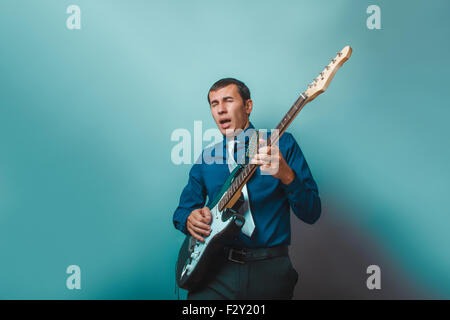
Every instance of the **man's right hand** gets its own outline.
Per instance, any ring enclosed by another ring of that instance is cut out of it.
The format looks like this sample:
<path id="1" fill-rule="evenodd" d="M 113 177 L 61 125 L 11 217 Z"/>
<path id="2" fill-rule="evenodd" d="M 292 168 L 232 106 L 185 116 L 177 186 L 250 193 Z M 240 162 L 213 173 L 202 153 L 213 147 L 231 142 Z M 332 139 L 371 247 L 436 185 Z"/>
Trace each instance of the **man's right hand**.
<path id="1" fill-rule="evenodd" d="M 186 227 L 189 232 L 194 238 L 202 242 L 204 242 L 202 235 L 206 237 L 209 236 L 210 232 L 211 215 L 210 211 L 208 207 L 202 207 L 204 208 L 193 210 L 189 216 L 188 215 Z"/>

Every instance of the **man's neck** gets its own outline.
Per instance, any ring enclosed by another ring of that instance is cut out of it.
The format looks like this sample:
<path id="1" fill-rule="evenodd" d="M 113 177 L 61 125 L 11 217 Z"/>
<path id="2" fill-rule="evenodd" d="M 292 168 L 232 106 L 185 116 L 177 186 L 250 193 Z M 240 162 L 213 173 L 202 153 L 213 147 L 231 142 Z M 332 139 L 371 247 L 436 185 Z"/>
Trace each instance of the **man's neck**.
<path id="1" fill-rule="evenodd" d="M 249 128 L 250 124 L 249 120 L 247 120 L 247 121 L 243 128 L 237 128 L 233 130 L 234 131 L 229 133 L 231 134 L 225 134 L 224 136 L 228 139 L 232 138 L 236 136 L 237 136 L 243 132 L 248 128 Z"/>

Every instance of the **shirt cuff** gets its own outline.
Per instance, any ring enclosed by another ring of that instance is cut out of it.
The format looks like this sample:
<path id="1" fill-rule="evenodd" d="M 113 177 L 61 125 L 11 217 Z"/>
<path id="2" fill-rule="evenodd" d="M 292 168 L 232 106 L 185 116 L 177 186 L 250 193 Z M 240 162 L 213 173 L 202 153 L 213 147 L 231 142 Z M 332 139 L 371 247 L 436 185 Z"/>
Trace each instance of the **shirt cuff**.
<path id="1" fill-rule="evenodd" d="M 298 177 L 296 173 L 294 179 L 290 184 L 286 185 L 282 183 L 281 183 L 286 193 L 289 200 L 293 200 L 298 199 L 298 197 L 305 189 L 305 187 Z"/>
<path id="2" fill-rule="evenodd" d="M 186 210 L 187 211 L 179 212 L 174 220 L 174 224 L 177 229 L 188 235 L 188 231 L 186 225 L 188 216 L 190 215 L 190 212 Z"/>

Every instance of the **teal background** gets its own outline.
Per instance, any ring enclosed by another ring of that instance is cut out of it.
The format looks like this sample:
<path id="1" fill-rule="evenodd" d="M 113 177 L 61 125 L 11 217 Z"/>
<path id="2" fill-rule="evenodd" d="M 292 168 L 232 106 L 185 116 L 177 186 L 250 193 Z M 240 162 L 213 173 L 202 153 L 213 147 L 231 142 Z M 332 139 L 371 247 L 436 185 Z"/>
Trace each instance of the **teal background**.
<path id="1" fill-rule="evenodd" d="M 391 297 L 403 297 L 403 293 L 422 298 L 450 298 L 450 213 L 448 205 L 450 151 L 448 147 L 450 110 L 446 95 L 448 91 L 450 11 L 450 1 L 324 1 L 112 1 L 2 0 L 0 10 L 0 299 L 174 299 L 174 262 L 184 236 L 172 226 L 172 216 L 191 165 L 174 165 L 169 157 L 175 144 L 169 137 L 177 127 L 193 131 L 194 120 L 203 120 L 203 130 L 214 127 L 205 97 L 211 83 L 228 75 L 243 80 L 250 88 L 254 104 L 252 122 L 259 128 L 272 128 L 314 77 L 347 43 L 353 47 L 353 55 L 336 76 L 326 93 L 305 107 L 289 130 L 297 138 L 318 184 L 324 208 L 322 219 L 312 227 L 318 233 L 327 226 L 345 226 L 355 231 L 355 239 L 376 245 L 383 258 L 382 277 L 393 270 L 403 278 L 391 278 L 399 289 Z M 65 269 L 72 264 L 81 266 L 82 290 L 67 290 Z M 66 29 L 66 9 L 71 3 L 81 6 L 81 30 Z M 366 8 L 371 4 L 380 5 L 382 30 L 368 30 Z M 339 298 L 349 285 L 344 284 L 327 294 L 327 283 L 321 283 L 323 297 Z M 372 298 L 364 283 L 366 265 L 360 269 L 365 297 Z M 309 239 L 317 244 L 325 240 L 326 233 Z M 304 245 L 294 241 L 290 251 Z M 389 283 L 382 282 L 383 290 L 389 290 Z M 359 242 L 356 251 L 367 250 Z M 339 270 L 338 264 L 323 266 Z"/>

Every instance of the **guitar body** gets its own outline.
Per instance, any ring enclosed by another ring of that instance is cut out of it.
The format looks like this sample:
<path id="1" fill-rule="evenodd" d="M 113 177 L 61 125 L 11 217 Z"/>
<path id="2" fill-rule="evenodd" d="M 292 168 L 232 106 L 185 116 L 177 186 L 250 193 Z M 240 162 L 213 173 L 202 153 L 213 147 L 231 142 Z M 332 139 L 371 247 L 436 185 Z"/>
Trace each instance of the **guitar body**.
<path id="1" fill-rule="evenodd" d="M 204 278 L 209 267 L 219 252 L 223 247 L 223 240 L 231 238 L 237 235 L 240 231 L 245 222 L 244 216 L 240 215 L 232 208 L 226 208 L 222 211 L 219 210 L 219 203 L 234 178 L 237 174 L 239 170 L 234 170 L 223 186 L 219 194 L 210 206 L 209 205 L 212 220 L 210 225 L 211 229 L 210 235 L 204 238 L 205 242 L 201 242 L 189 235 L 185 239 L 180 249 L 176 267 L 176 278 L 178 286 L 189 291 L 193 290 L 199 286 Z"/>
<path id="2" fill-rule="evenodd" d="M 244 217 L 231 208 L 226 208 L 223 212 L 219 211 L 219 205 L 217 203 L 211 210 L 211 234 L 204 238 L 206 242 L 201 242 L 189 235 L 184 241 L 179 251 L 176 269 L 176 278 L 179 287 L 190 291 L 195 289 L 202 283 L 207 271 L 217 255 L 223 247 L 223 241 L 234 237 L 240 232 L 245 222 Z"/>
<path id="3" fill-rule="evenodd" d="M 198 287 L 202 282 L 210 266 L 219 252 L 223 247 L 223 239 L 230 238 L 236 236 L 240 231 L 245 221 L 243 217 L 237 214 L 231 214 L 226 221 L 222 221 L 221 214 L 215 207 L 211 212 L 213 219 L 211 226 L 211 234 L 205 238 L 204 244 L 190 236 L 186 237 L 180 249 L 176 268 L 177 282 L 179 287 L 191 291 Z"/>

